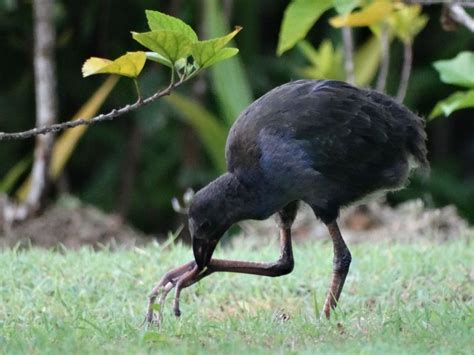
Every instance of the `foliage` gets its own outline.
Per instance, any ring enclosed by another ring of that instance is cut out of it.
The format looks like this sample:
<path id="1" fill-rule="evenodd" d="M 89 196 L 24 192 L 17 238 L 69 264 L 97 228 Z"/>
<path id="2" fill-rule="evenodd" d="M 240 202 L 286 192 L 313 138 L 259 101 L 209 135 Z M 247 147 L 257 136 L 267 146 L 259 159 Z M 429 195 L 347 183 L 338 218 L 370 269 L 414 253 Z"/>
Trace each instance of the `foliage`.
<path id="1" fill-rule="evenodd" d="M 161 104 L 146 106 L 111 124 L 102 124 L 88 130 L 77 142 L 77 146 L 64 168 L 61 187 L 52 191 L 62 192 L 64 187 L 71 193 L 105 211 L 114 212 L 119 208 L 122 177 L 127 168 L 125 159 L 135 128 L 139 133 L 136 164 L 137 170 L 128 222 L 148 232 L 158 236 L 182 222 L 173 212 L 170 205 L 171 198 L 181 194 L 189 186 L 198 189 L 215 177 L 220 170 L 205 143 L 198 142 L 188 145 L 189 130 L 183 113 L 174 104 Z M 240 54 L 210 67 L 194 86 L 186 85 L 179 89 L 180 96 L 190 98 L 227 129 L 246 105 L 275 86 L 302 77 L 302 69 L 320 69 L 299 48 L 285 52 L 281 57 L 274 56 L 278 43 L 278 30 L 288 1 L 260 0 L 234 0 L 232 9 L 223 10 L 224 1 L 206 0 L 202 2 L 183 1 L 157 2 L 154 6 L 162 13 L 169 13 L 182 19 L 199 33 L 205 33 L 210 39 L 232 31 L 232 26 L 238 24 L 245 28 L 236 38 L 236 46 L 231 41 L 227 46 L 240 48 Z M 170 78 L 167 68 L 149 61 L 165 59 L 130 40 L 129 29 L 139 32 L 150 31 L 142 12 L 151 5 L 148 1 L 124 0 L 107 7 L 103 2 L 55 2 L 55 17 L 58 36 L 57 50 L 60 118 L 71 118 L 102 84 L 100 77 L 92 76 L 84 81 L 78 70 L 88 56 L 116 58 L 129 51 L 146 51 L 147 62 L 138 80 L 144 97 L 155 93 L 158 85 L 167 84 Z M 0 59 L 3 69 L 0 91 L 0 131 L 11 132 L 31 128 L 35 113 L 31 51 L 31 3 L 14 0 L 0 6 L 0 51 L 7 54 Z M 474 222 L 474 199 L 470 198 L 472 190 L 471 110 L 461 110 L 456 115 L 457 120 L 440 120 L 429 125 L 430 160 L 434 171 L 442 169 L 445 174 L 439 178 L 439 186 L 433 187 L 430 183 L 412 184 L 411 197 L 422 197 L 438 206 L 455 201 Z M 441 5 L 423 7 L 423 14 L 431 17 L 426 29 L 418 34 L 414 43 L 413 72 L 405 103 L 414 111 L 427 116 L 437 101 L 452 94 L 457 88 L 441 84 L 436 71 L 428 67 L 435 58 L 454 58 L 459 51 L 474 47 L 473 35 L 461 26 L 457 32 L 445 32 L 439 24 Z M 337 58 L 342 49 L 341 32 L 327 22 L 332 17 L 360 11 L 373 1 L 333 0 L 333 7 L 324 12 L 304 38 L 318 53 L 322 43 L 330 41 L 333 51 L 334 66 L 328 75 L 344 76 L 342 67 Z M 381 25 L 353 29 L 355 78 L 358 85 L 369 86 L 377 74 L 381 57 Z M 31 141 L 25 142 L 3 142 L 0 151 L 0 176 L 2 181 L 12 167 L 27 157 L 22 169 L 17 170 L 10 191 L 14 191 L 27 176 L 31 158 Z M 133 84 L 121 79 L 100 110 L 106 112 L 137 99 Z M 402 47 L 392 31 L 389 36 L 391 58 L 387 86 L 387 92 L 396 92 Z M 447 159 L 449 166 L 441 165 L 440 159 Z"/>
<path id="2" fill-rule="evenodd" d="M 229 128 L 239 115 L 253 100 L 253 96 L 250 83 L 248 79 L 248 75 L 245 69 L 240 56 L 236 56 L 210 68 L 212 90 L 216 97 L 221 114 Z M 211 37 L 226 32 L 229 26 L 223 15 L 220 0 L 205 0 L 204 5 L 204 28 Z"/>
<path id="3" fill-rule="evenodd" d="M 101 58 L 93 57 L 87 60 L 82 67 L 82 71 L 83 77 L 98 74 L 116 74 L 132 78 L 135 78 L 139 75 L 143 68 L 146 60 L 146 54 L 143 52 L 130 52 L 113 61 Z"/>
<path id="4" fill-rule="evenodd" d="M 192 253 L 187 246 L 175 245 L 163 250 L 161 245 L 112 252 L 106 249 L 97 252 L 87 249 L 72 251 L 61 249 L 57 252 L 36 249 L 24 250 L 2 250 L 0 260 L 0 267 L 3 271 L 0 276 L 0 349 L 5 355 L 32 352 L 53 354 L 100 353 L 246 353 L 279 353 L 286 349 L 296 353 L 464 353 L 472 347 L 473 301 L 473 286 L 469 274 L 473 257 L 472 243 L 459 240 L 442 244 L 423 243 L 411 244 L 364 243 L 351 246 L 354 262 L 348 277 L 338 310 L 331 321 L 319 320 L 319 312 L 330 275 L 332 247 L 328 243 L 317 242 L 295 246 L 296 267 L 292 274 L 279 278 L 271 278 L 223 273 L 215 274 L 182 292 L 183 315 L 178 320 L 171 314 L 170 303 L 166 303 L 164 328 L 159 332 L 140 328 L 146 305 L 146 297 L 152 286 L 167 269 L 191 259 Z M 219 257 L 250 260 L 272 260 L 278 257 L 276 240 L 257 251 L 249 245 L 239 250 L 218 250 Z"/>
<path id="5" fill-rule="evenodd" d="M 176 93 L 168 97 L 165 100 L 174 106 L 179 112 L 181 117 L 195 129 L 201 141 L 205 146 L 212 160 L 214 165 L 219 172 L 224 172 L 226 167 L 223 151 L 224 151 L 228 129 L 221 121 L 196 101 Z"/>
<path id="6" fill-rule="evenodd" d="M 356 11 L 352 13 L 337 16 L 330 19 L 329 22 L 332 26 L 338 28 L 346 26 L 348 27 L 367 26 L 373 25 L 383 21 L 392 13 L 393 9 L 393 5 L 391 1 L 387 0 L 379 0 L 368 4 L 367 6 L 363 7 L 360 11 Z"/>
<path id="7" fill-rule="evenodd" d="M 389 41 L 394 36 L 407 44 L 411 45 L 415 37 L 426 25 L 429 18 L 421 13 L 421 5 L 406 5 L 397 1 L 387 0 L 374 1 L 344 0 L 322 1 L 316 6 L 309 1 L 293 0 L 286 9 L 280 32 L 277 54 L 280 55 L 294 46 L 305 37 L 310 29 L 325 11 L 333 9 L 340 15 L 329 18 L 329 22 L 334 28 L 349 27 L 368 27 L 376 37 L 370 39 L 355 52 L 354 73 L 356 84 L 363 86 L 369 85 L 375 76 L 380 64 L 381 46 L 379 39 L 383 28 L 388 29 Z M 341 80 L 344 72 L 342 51 L 340 48 L 336 50 L 329 39 L 324 39 L 317 51 L 306 41 L 299 45 L 303 54 L 310 62 L 312 66 L 297 71 L 308 78 L 319 79 L 332 79 Z M 332 63 L 331 69 L 329 63 Z"/>
<path id="8" fill-rule="evenodd" d="M 332 6 L 332 0 L 293 0 L 285 11 L 280 33 L 277 54 L 280 55 L 291 48 L 300 40 L 304 38 L 310 29 L 324 12 Z"/>
<path id="9" fill-rule="evenodd" d="M 466 91 L 458 91 L 452 94 L 447 98 L 438 102 L 435 106 L 430 114 L 430 120 L 442 114 L 448 116 L 455 111 L 467 108 L 474 107 L 474 52 L 469 52 L 465 51 L 460 53 L 454 58 L 450 60 L 441 60 L 433 63 L 433 65 L 440 75 L 440 79 L 445 83 L 464 87 L 470 89 Z"/>
<path id="10" fill-rule="evenodd" d="M 175 69 L 181 81 L 189 80 L 201 70 L 234 56 L 238 53 L 238 49 L 226 47 L 227 43 L 242 29 L 238 27 L 228 35 L 200 42 L 195 32 L 191 27 L 181 20 L 158 11 L 146 10 L 148 25 L 151 31 L 142 33 L 132 32 L 132 38 L 152 52 L 130 52 L 113 61 L 95 57 L 88 59 L 83 66 L 83 77 L 98 74 L 115 74 L 135 78 L 140 74 L 147 59 L 163 64 L 171 68 L 172 72 L 172 85 Z M 142 94 L 138 93 L 139 99 Z"/>

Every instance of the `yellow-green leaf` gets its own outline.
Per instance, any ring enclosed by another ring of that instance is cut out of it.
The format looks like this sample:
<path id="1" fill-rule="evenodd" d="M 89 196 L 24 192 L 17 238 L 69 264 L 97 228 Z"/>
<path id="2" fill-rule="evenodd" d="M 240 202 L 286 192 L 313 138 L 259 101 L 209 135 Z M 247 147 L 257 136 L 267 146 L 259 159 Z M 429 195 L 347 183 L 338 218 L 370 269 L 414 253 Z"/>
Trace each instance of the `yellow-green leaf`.
<path id="1" fill-rule="evenodd" d="M 87 130 L 88 126 L 83 125 L 67 130 L 61 134 L 54 144 L 51 159 L 50 168 L 50 176 L 53 181 L 57 180 L 64 168 L 64 167 L 71 156 L 79 140 Z M 117 83 L 119 78 L 118 76 L 110 76 L 79 110 L 72 119 L 73 120 L 80 118 L 85 119 L 89 119 L 96 115 L 110 93 Z M 16 194 L 19 200 L 23 201 L 26 197 L 30 188 L 31 176 L 29 176 L 17 191 Z"/>
<path id="2" fill-rule="evenodd" d="M 190 55 L 192 41 L 185 35 L 178 32 L 166 30 L 160 30 L 158 31 L 153 31 L 141 33 L 132 32 L 132 35 L 135 40 L 150 50 L 159 54 L 171 62 L 174 63 L 181 58 L 185 58 Z"/>
<path id="3" fill-rule="evenodd" d="M 194 30 L 187 24 L 181 20 L 158 11 L 146 10 L 145 12 L 150 30 L 154 31 L 161 30 L 166 30 L 180 33 L 184 35 L 192 42 L 197 42 L 198 38 Z"/>
<path id="4" fill-rule="evenodd" d="M 280 31 L 277 51 L 277 55 L 281 55 L 286 51 L 294 47 L 296 43 L 305 37 L 307 33 L 323 13 L 333 6 L 333 0 L 293 0 L 287 7 L 285 10 L 283 19 Z"/>
<path id="5" fill-rule="evenodd" d="M 380 62 L 381 50 L 381 44 L 379 39 L 375 36 L 371 36 L 363 45 L 358 48 L 355 54 L 354 59 L 354 71 L 355 81 L 357 85 L 362 86 L 366 86 L 370 84 L 375 76 L 378 70 Z"/>
<path id="6" fill-rule="evenodd" d="M 30 156 L 25 158 L 24 158 L 16 163 L 7 173 L 4 178 L 0 182 L 0 192 L 4 193 L 8 193 L 14 187 L 18 180 L 27 170 L 30 166 L 32 162 L 32 157 Z"/>
<path id="7" fill-rule="evenodd" d="M 394 5 L 388 0 L 378 0 L 373 2 L 359 11 L 353 12 L 349 14 L 332 17 L 329 21 L 332 26 L 338 28 L 346 26 L 350 27 L 369 26 L 373 24 L 377 23 L 385 19 L 394 9 Z"/>
<path id="8" fill-rule="evenodd" d="M 298 44 L 298 48 L 312 65 L 299 70 L 298 71 L 302 76 L 313 79 L 327 79 L 342 80 L 344 79 L 343 58 L 343 54 L 341 49 L 335 49 L 330 40 L 326 39 L 321 44 L 317 50 L 307 41 L 300 41 Z"/>
<path id="9" fill-rule="evenodd" d="M 85 62 L 82 68 L 83 77 L 98 74 L 115 74 L 132 78 L 135 78 L 139 75 L 143 68 L 146 60 L 146 54 L 140 51 L 138 52 L 129 52 L 113 61 L 102 58 L 92 57 Z"/>
<path id="10" fill-rule="evenodd" d="M 407 44 L 411 43 L 416 36 L 426 25 L 428 21 L 428 16 L 421 14 L 422 9 L 420 5 L 406 5 L 400 4 L 397 11 L 394 11 L 388 19 L 388 22 L 396 37 L 400 39 L 403 42 Z"/>
<path id="11" fill-rule="evenodd" d="M 226 166 L 224 153 L 226 140 L 228 129 L 221 122 L 221 121 L 198 102 L 174 92 L 173 94 L 164 98 L 164 100 L 171 104 L 180 114 L 183 119 L 194 128 L 216 169 L 221 172 L 225 171 Z"/>
<path id="12" fill-rule="evenodd" d="M 448 116 L 455 111 L 462 109 L 474 107 L 474 90 L 464 91 L 465 92 L 458 91 L 451 95 L 447 98 L 438 102 L 430 114 L 429 118 L 430 120 L 434 118 L 443 114 L 446 116 Z"/>
<path id="13" fill-rule="evenodd" d="M 207 62 L 206 67 L 216 64 L 216 63 L 232 57 L 238 54 L 239 52 L 240 51 L 236 48 L 230 47 L 226 47 L 228 48 L 223 48 L 215 54 L 209 62 Z"/>
<path id="14" fill-rule="evenodd" d="M 223 52 L 221 51 L 230 40 L 232 40 L 242 28 L 240 27 L 236 27 L 235 30 L 225 36 L 216 38 L 210 40 L 202 41 L 197 42 L 192 44 L 192 54 L 195 61 L 201 68 L 205 68 L 213 64 L 217 61 L 225 59 L 237 54 L 236 49 L 228 50 Z"/>

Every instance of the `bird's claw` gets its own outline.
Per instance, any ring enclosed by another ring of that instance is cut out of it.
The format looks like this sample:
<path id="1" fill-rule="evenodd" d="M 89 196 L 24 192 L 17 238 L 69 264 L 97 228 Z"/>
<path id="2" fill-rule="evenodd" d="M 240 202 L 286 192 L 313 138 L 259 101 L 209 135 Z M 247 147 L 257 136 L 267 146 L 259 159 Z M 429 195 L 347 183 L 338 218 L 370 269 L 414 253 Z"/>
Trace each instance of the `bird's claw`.
<path id="1" fill-rule="evenodd" d="M 152 290 L 149 296 L 147 311 L 144 322 L 149 326 L 161 326 L 163 317 L 162 311 L 165 300 L 169 292 L 176 287 L 176 294 L 173 303 L 173 311 L 176 317 L 180 317 L 181 313 L 179 306 L 179 299 L 181 290 L 189 285 L 199 274 L 199 272 L 195 262 L 191 261 L 166 273 L 165 275 Z M 156 304 L 155 302 L 158 297 L 158 301 Z M 158 308 L 156 313 L 155 314 L 156 308 Z"/>

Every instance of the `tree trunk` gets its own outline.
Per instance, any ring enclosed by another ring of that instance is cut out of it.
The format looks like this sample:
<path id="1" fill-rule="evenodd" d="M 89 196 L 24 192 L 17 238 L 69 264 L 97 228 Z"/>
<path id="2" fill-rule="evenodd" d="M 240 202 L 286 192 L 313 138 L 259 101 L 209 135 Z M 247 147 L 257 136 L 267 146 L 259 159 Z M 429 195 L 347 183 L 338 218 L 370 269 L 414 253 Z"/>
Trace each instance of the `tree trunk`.
<path id="1" fill-rule="evenodd" d="M 36 126 L 39 127 L 56 123 L 57 113 L 56 72 L 54 54 L 56 37 L 53 14 L 54 12 L 54 0 L 33 0 L 33 7 L 34 29 L 34 64 L 35 86 L 36 110 Z M 26 201 L 29 211 L 28 215 L 33 214 L 38 212 L 42 205 L 42 201 L 46 192 L 49 178 L 49 165 L 54 138 L 54 134 L 37 136 L 36 141 L 30 189 Z"/>

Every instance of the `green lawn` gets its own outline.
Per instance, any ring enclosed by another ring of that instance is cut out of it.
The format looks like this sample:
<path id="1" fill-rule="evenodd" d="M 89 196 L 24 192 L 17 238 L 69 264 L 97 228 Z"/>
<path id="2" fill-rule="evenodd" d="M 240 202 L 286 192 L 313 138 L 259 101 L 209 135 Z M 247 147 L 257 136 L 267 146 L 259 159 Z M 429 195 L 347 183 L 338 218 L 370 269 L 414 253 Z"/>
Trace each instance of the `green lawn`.
<path id="1" fill-rule="evenodd" d="M 341 300 L 340 308 L 331 321 L 319 320 L 319 312 L 330 276 L 332 257 L 331 244 L 316 242 L 295 246 L 296 267 L 292 274 L 281 278 L 270 278 L 230 274 L 214 274 L 197 285 L 183 291 L 181 304 L 182 316 L 178 320 L 171 313 L 171 294 L 166 305 L 164 326 L 159 332 L 139 328 L 145 309 L 147 292 L 166 270 L 192 258 L 191 248 L 178 245 L 162 252 L 158 245 L 127 251 L 112 252 L 107 250 L 96 252 L 89 250 L 55 252 L 35 249 L 24 251 L 0 251 L 0 353 L 158 353 L 290 353 L 412 353 L 474 353 L 474 320 L 473 307 L 474 247 L 464 240 L 445 244 L 360 244 L 351 246 L 353 262 Z M 276 243 L 258 250 L 218 250 L 217 256 L 250 260 L 273 260 L 279 255 Z"/>

